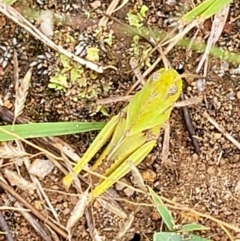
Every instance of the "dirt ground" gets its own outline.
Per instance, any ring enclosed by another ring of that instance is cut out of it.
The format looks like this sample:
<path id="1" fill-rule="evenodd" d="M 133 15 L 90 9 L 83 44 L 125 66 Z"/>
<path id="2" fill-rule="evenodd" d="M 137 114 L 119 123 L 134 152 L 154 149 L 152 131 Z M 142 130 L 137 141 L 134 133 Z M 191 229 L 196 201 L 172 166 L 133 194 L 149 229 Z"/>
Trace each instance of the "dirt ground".
<path id="1" fill-rule="evenodd" d="M 87 85 L 71 84 L 65 91 L 48 89 L 49 77 L 55 73 L 60 64 L 59 60 L 54 51 L 32 37 L 28 32 L 0 14 L 0 57 L 1 61 L 0 66 L 0 96 L 4 104 L 9 110 L 13 110 L 14 97 L 13 50 L 17 51 L 20 77 L 23 77 L 33 61 L 38 63 L 33 67 L 33 76 L 23 115 L 30 118 L 36 122 L 59 121 L 107 121 L 110 117 L 106 116 L 103 111 L 97 111 L 96 100 L 116 96 L 124 96 L 136 80 L 128 62 L 132 54 L 132 37 L 120 30 L 118 25 L 114 21 L 109 21 L 105 36 L 113 31 L 115 37 L 113 46 L 109 46 L 100 39 L 93 38 L 93 32 L 102 16 L 100 11 L 106 11 L 111 1 L 67 1 L 63 0 L 55 2 L 50 0 L 34 1 L 25 1 L 19 0 L 15 7 L 21 12 L 24 6 L 30 6 L 36 9 L 49 9 L 56 13 L 63 13 L 73 17 L 70 24 L 55 23 L 53 41 L 74 52 L 73 45 L 67 41 L 65 35 L 69 33 L 77 42 L 80 35 L 84 34 L 85 45 L 99 47 L 100 61 L 102 65 L 114 65 L 116 69 L 106 69 L 103 74 L 94 74 L 89 70 L 85 70 L 87 81 Z M 174 108 L 170 120 L 171 131 L 170 136 L 170 155 L 166 162 L 161 162 L 162 136 L 153 151 L 139 167 L 142 174 L 147 183 L 162 196 L 240 228 L 240 150 L 233 144 L 208 121 L 203 115 L 205 111 L 235 139 L 239 141 L 240 125 L 240 112 L 239 107 L 240 101 L 239 72 L 236 65 L 230 64 L 226 66 L 226 62 L 210 57 L 203 102 L 189 107 L 190 113 L 200 147 L 200 151 L 197 155 L 185 126 L 181 108 Z M 152 240 L 153 233 L 165 229 L 154 208 L 132 204 L 148 202 L 144 195 L 135 193 L 126 195 L 123 191 L 118 191 L 118 196 L 129 201 L 118 201 L 127 215 L 135 211 L 133 223 L 127 233 L 121 240 L 131 241 Z M 61 181 L 63 174 L 55 167 L 52 173 L 40 181 L 57 213 L 61 224 L 65 225 L 73 208 L 77 201 L 76 190 L 72 188 L 66 193 Z M 236 19 L 240 13 L 240 1 L 234 0 L 231 6 L 226 26 L 217 44 L 221 47 L 232 52 L 239 53 L 240 46 L 239 33 L 240 19 Z M 96 202 L 91 208 L 96 229 L 107 240 L 114 240 L 124 221 Z M 149 8 L 144 24 L 169 31 L 171 16 L 175 16 L 179 9 L 179 5 L 170 6 L 160 1 L 143 1 Z M 1 211 L 15 240 L 23 241 L 27 240 L 36 241 L 43 240 L 32 228 L 19 212 L 9 210 Z M 194 222 L 198 222 L 211 228 L 199 234 L 212 240 L 221 241 L 229 240 L 225 232 L 214 222 L 182 210 L 171 210 L 178 225 Z M 200 53 L 190 52 L 180 47 L 176 47 L 166 56 L 175 68 L 181 68 L 190 72 L 194 73 L 201 57 Z M 62 137 L 81 156 L 95 137 L 96 132 Z M 72 241 L 83 240 L 92 240 L 86 219 L 84 216 L 77 224 L 73 233 Z M 25 200 L 45 214 L 51 216 L 50 211 L 45 209 L 45 204 L 41 201 L 36 193 L 16 190 Z M 188 97 L 198 96 L 199 92 L 194 80 L 186 80 L 184 87 L 184 94 Z M 126 22 L 126 15 L 130 9 L 134 9 L 133 1 L 129 1 L 124 7 L 112 15 L 121 21 Z M 106 111 L 112 116 L 119 111 L 115 104 L 104 105 Z M 198 34 L 198 41 L 203 42 L 208 33 L 208 29 L 205 25 Z M 8 197 L 4 190 L 0 190 L 0 206 L 7 205 Z M 9 160 L 3 160 L 0 171 L 4 172 L 4 167 L 15 169 L 14 165 L 6 165 Z M 240 240 L 240 233 L 230 231 L 235 240 Z M 26 169 L 22 166 L 20 170 L 22 176 L 27 177 Z M 91 19 L 87 19 L 83 11 L 91 11 Z M 156 52 L 151 57 L 151 64 L 158 57 Z M 140 40 L 140 44 L 145 48 L 146 42 Z M 0 240 L 6 240 L 4 235 L 0 235 Z M 135 7 L 139 6 L 141 1 L 136 1 Z M 100 4 L 97 10 L 93 11 L 98 3 Z M 120 108 L 127 103 L 121 102 Z M 194 32 L 190 32 L 189 37 L 193 36 Z M 129 174 L 126 178 L 131 182 Z M 55 236 L 52 240 L 58 240 Z M 49 57 L 38 57 L 44 55 Z"/>

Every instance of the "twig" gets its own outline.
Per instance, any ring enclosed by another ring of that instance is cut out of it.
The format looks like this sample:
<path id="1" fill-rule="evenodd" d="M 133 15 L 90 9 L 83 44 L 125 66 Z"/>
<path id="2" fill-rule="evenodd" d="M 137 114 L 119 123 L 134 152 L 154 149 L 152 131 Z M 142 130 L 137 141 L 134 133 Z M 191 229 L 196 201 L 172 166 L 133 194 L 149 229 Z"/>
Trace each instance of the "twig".
<path id="1" fill-rule="evenodd" d="M 137 81 L 134 84 L 126 94 L 127 97 L 139 84 L 140 84 L 144 85 L 145 83 L 145 81 L 143 75 L 142 75 L 138 65 L 138 62 L 136 58 L 131 58 L 130 63 L 130 65 L 132 69 L 133 70 L 136 77 L 137 77 Z"/>
<path id="2" fill-rule="evenodd" d="M 227 228 L 239 233 L 240 232 L 240 228 L 238 228 L 238 227 L 225 222 L 218 219 L 208 214 L 199 212 L 187 206 L 174 201 L 160 195 L 159 197 L 165 202 L 169 204 L 164 204 L 168 207 L 176 210 L 180 210 L 187 211 L 196 215 L 197 216 L 205 218 L 211 220 L 221 226 L 221 225 Z M 153 204 L 145 203 L 136 203 L 132 201 L 123 198 L 115 199 L 115 200 L 122 201 L 129 204 L 134 205 L 146 207 L 151 207 L 155 206 Z"/>
<path id="3" fill-rule="evenodd" d="M 57 213 L 53 207 L 48 197 L 43 189 L 41 184 L 37 177 L 29 173 L 29 175 L 31 179 L 36 185 L 37 189 L 37 193 L 38 193 L 40 199 L 44 199 L 49 208 L 56 220 L 60 223 Z M 28 157 L 23 157 L 23 161 L 27 170 L 29 171 L 30 163 L 30 161 Z M 22 151 L 25 151 L 24 147 L 20 141 L 16 141 L 18 146 L 18 149 Z"/>
<path id="4" fill-rule="evenodd" d="M 133 95 L 127 95 L 125 96 L 117 96 L 101 99 L 96 101 L 96 104 L 99 105 L 110 104 L 118 102 L 129 102 L 133 97 Z M 202 96 L 196 96 L 198 97 L 193 97 L 189 99 L 176 102 L 174 105 L 174 107 L 178 108 L 182 108 L 182 107 L 191 105 L 198 104 L 202 102 L 203 98 Z"/>
<path id="5" fill-rule="evenodd" d="M 190 136 L 196 153 L 199 154 L 200 152 L 200 147 L 198 142 L 196 138 L 195 137 L 196 134 L 195 131 L 191 118 L 188 107 L 187 106 L 183 106 L 185 107 L 182 107 L 183 115 L 185 121 L 186 127 L 186 128 L 188 131 Z M 181 100 L 184 100 L 185 99 L 183 93 L 181 93 Z"/>
<path id="6" fill-rule="evenodd" d="M 1 231 L 2 229 L 5 233 L 5 236 L 7 241 L 14 241 L 14 239 L 13 239 L 9 228 L 7 224 L 1 211 L 0 212 L 0 225 Z"/>
<path id="7" fill-rule="evenodd" d="M 240 143 L 233 137 L 222 127 L 211 117 L 209 115 L 207 112 L 204 112 L 203 115 L 215 128 L 219 131 L 231 142 L 240 150 Z"/>
<path id="8" fill-rule="evenodd" d="M 48 225 L 55 231 L 64 238 L 67 238 L 68 235 L 67 235 L 66 231 L 57 226 L 52 220 L 50 222 L 50 218 L 45 216 L 37 210 L 24 199 L 17 193 L 15 192 L 13 188 L 6 184 L 1 180 L 0 181 L 0 186 L 7 192 L 26 207 L 26 208 L 30 209 L 32 213 L 42 221 L 46 223 Z"/>
<path id="9" fill-rule="evenodd" d="M 208 56 L 211 50 L 211 49 L 216 43 L 221 35 L 228 17 L 229 12 L 230 4 L 228 4 L 216 13 L 213 20 L 210 34 L 209 39 L 208 39 L 206 48 L 203 55 L 202 56 L 200 61 L 196 70 L 196 73 L 199 73 L 200 70 L 204 62 L 205 62 L 204 72 L 204 76 L 208 75 L 207 74 L 207 68 L 208 60 Z"/>
<path id="10" fill-rule="evenodd" d="M 167 161 L 169 153 L 169 149 L 170 137 L 170 125 L 168 120 L 163 127 L 164 131 L 164 135 L 163 146 L 161 155 L 162 163 L 165 163 Z"/>
<path id="11" fill-rule="evenodd" d="M 107 98 L 101 99 L 96 101 L 97 106 L 98 105 L 101 105 L 110 104 L 122 101 L 125 102 L 127 102 L 131 100 L 133 96 L 134 95 L 127 95 L 125 96 L 119 96 Z"/>

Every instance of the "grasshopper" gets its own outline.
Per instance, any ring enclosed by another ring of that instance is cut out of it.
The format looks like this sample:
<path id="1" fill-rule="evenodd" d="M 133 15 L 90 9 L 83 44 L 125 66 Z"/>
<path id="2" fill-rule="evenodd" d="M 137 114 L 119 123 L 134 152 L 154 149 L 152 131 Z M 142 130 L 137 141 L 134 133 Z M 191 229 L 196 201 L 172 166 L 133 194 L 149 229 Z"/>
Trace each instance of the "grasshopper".
<path id="1" fill-rule="evenodd" d="M 182 80 L 179 74 L 173 69 L 168 69 L 162 68 L 154 73 L 150 76 L 141 90 L 135 94 L 127 106 L 118 114 L 114 116 L 110 120 L 99 133 L 83 156 L 74 167 L 74 173 L 79 174 L 100 149 L 106 144 L 106 147 L 97 159 L 91 170 L 100 174 L 108 178 L 101 180 L 95 180 L 96 185 L 90 194 L 93 199 L 98 197 L 102 194 L 116 182 L 124 176 L 130 171 L 129 162 L 131 162 L 136 166 L 151 152 L 160 134 L 160 130 L 168 120 L 175 103 L 178 99 L 182 90 Z M 70 173 L 63 178 L 64 187 L 69 188 L 72 183 L 73 179 Z"/>

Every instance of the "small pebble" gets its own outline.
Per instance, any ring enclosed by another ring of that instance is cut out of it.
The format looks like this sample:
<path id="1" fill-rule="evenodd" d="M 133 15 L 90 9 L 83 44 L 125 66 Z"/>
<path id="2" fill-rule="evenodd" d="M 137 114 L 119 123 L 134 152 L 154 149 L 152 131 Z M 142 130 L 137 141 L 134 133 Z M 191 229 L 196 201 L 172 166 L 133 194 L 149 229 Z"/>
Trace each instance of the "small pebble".
<path id="1" fill-rule="evenodd" d="M 151 219 L 154 221 L 158 221 L 160 217 L 158 213 L 156 212 L 152 212 L 151 215 Z"/>
<path id="2" fill-rule="evenodd" d="M 29 233 L 29 229 L 26 227 L 22 227 L 21 230 L 21 234 L 25 236 L 26 235 Z"/>
<path id="3" fill-rule="evenodd" d="M 63 211 L 63 215 L 65 215 L 65 216 L 69 214 L 71 210 L 69 208 L 65 208 Z"/>
<path id="4" fill-rule="evenodd" d="M 240 91 L 238 91 L 237 94 L 237 98 L 240 99 Z"/>
<path id="5" fill-rule="evenodd" d="M 211 175 L 213 175 L 215 172 L 216 171 L 214 166 L 210 166 L 207 170 L 207 173 Z"/>
<path id="6" fill-rule="evenodd" d="M 129 188 L 125 188 L 123 191 L 127 197 L 131 197 L 134 193 L 134 190 Z"/>
<path id="7" fill-rule="evenodd" d="M 146 169 L 148 170 L 145 170 L 141 173 L 144 180 L 145 181 L 153 183 L 156 177 L 156 173 L 150 169 Z"/>
<path id="8" fill-rule="evenodd" d="M 235 192 L 239 192 L 240 190 L 240 179 L 237 183 L 237 185 L 235 187 Z"/>

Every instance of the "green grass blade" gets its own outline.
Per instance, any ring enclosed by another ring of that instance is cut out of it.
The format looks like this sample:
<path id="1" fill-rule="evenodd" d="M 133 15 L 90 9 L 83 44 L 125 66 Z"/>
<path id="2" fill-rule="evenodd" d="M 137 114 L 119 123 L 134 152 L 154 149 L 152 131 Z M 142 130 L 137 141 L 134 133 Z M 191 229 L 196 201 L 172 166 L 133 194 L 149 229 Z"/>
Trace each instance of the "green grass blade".
<path id="1" fill-rule="evenodd" d="M 196 7 L 194 8 L 182 17 L 180 21 L 181 21 L 182 24 L 186 24 L 194 20 L 198 17 L 199 17 L 204 20 L 209 18 L 219 11 L 222 8 L 229 3 L 233 2 L 231 1 L 233 0 L 206 0 L 200 4 Z"/>
<path id="2" fill-rule="evenodd" d="M 149 30 L 149 28 L 143 27 L 139 30 L 133 27 L 123 24 L 121 25 L 122 29 L 122 30 L 126 31 L 130 34 L 135 35 L 139 35 L 140 37 L 145 36 L 147 39 L 149 36 L 154 38 L 156 37 L 160 39 L 160 40 L 164 39 L 167 35 L 167 33 L 158 29 L 153 29 Z M 232 52 L 227 51 L 221 48 L 216 47 L 212 47 L 209 54 L 210 56 L 218 58 L 222 60 L 236 64 L 240 64 L 240 55 Z M 206 44 L 202 43 L 193 42 L 190 49 L 201 53 L 205 53 L 204 52 L 206 48 Z M 184 37 L 179 41 L 177 45 L 186 48 L 188 48 L 191 41 L 189 38 Z"/>
<path id="3" fill-rule="evenodd" d="M 202 238 L 202 237 L 195 235 L 191 235 L 187 238 L 183 240 L 194 241 L 211 241 L 211 239 Z"/>
<path id="4" fill-rule="evenodd" d="M 172 232 L 156 232 L 158 233 L 154 233 L 153 240 L 154 241 L 181 241 L 183 240 L 181 236 L 179 234 Z"/>
<path id="5" fill-rule="evenodd" d="M 153 237 L 153 241 L 210 241 L 210 239 L 201 238 L 200 236 L 194 235 L 186 235 L 185 237 L 178 234 L 174 232 L 156 232 Z"/>
<path id="6" fill-rule="evenodd" d="M 18 1 L 16 0 L 3 0 L 4 3 L 11 5 L 15 3 L 16 2 Z"/>
<path id="7" fill-rule="evenodd" d="M 149 191 L 152 199 L 159 213 L 162 218 L 163 221 L 166 225 L 170 231 L 176 230 L 175 229 L 175 227 L 174 220 L 170 212 L 164 204 L 160 197 L 148 186 Z"/>
<path id="8" fill-rule="evenodd" d="M 208 230 L 211 228 L 207 227 L 206 227 L 202 225 L 194 223 L 190 224 L 187 224 L 183 225 L 181 229 L 177 231 L 180 232 L 190 232 L 195 231 Z"/>
<path id="9" fill-rule="evenodd" d="M 66 135 L 85 132 L 102 129 L 105 124 L 106 123 L 98 122 L 100 123 L 94 122 L 53 122 L 49 123 L 40 123 L 20 124 L 16 124 L 13 129 L 13 125 L 1 126 L 0 129 L 0 141 L 9 141 L 17 139 L 19 139 L 15 136 L 11 135 L 11 133 L 15 134 L 24 139 L 41 137 Z M 10 133 L 8 133 L 4 132 L 4 130 L 8 132 Z"/>

